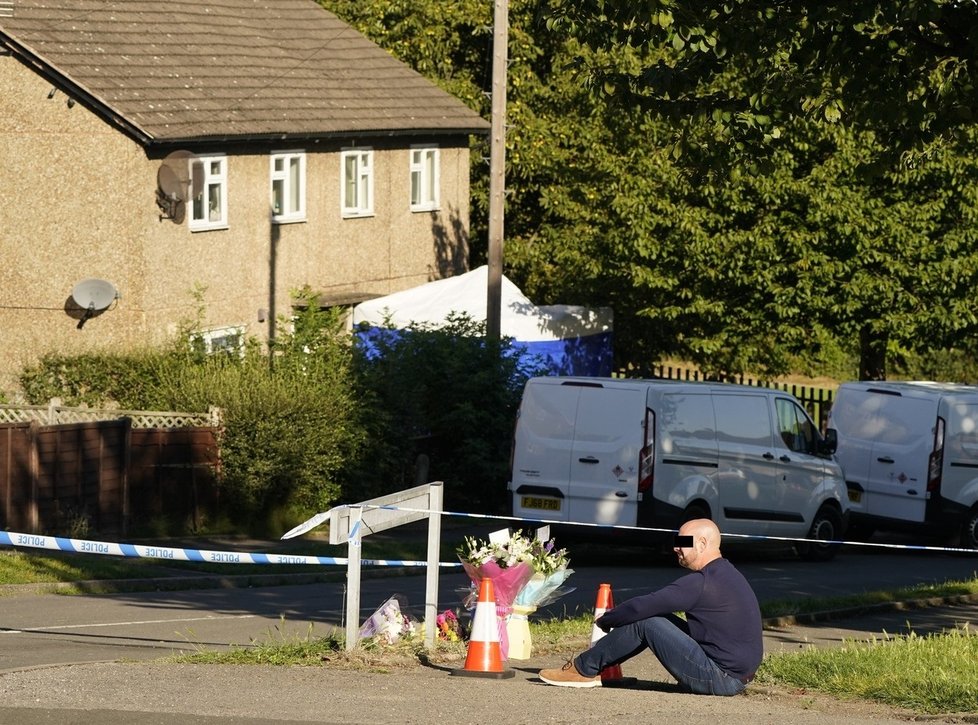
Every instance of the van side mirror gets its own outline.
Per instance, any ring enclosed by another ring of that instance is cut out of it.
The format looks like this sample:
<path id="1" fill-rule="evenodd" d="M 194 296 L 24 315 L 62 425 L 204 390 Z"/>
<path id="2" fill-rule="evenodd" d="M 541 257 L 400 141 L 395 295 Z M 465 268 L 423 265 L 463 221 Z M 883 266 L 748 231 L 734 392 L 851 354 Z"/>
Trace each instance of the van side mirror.
<path id="1" fill-rule="evenodd" d="M 824 436 L 819 442 L 819 453 L 827 455 L 831 455 L 836 452 L 838 445 L 838 435 L 836 430 L 831 428 L 826 430 Z"/>

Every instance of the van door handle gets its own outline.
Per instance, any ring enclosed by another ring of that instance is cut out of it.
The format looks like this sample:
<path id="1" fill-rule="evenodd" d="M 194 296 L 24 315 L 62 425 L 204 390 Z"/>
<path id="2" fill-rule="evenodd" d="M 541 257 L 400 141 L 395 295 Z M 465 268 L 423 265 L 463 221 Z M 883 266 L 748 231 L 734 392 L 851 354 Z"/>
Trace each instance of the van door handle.
<path id="1" fill-rule="evenodd" d="M 891 458 L 887 456 L 883 457 L 879 457 L 878 456 L 877 461 L 881 463 L 887 463 L 891 464 L 894 463 L 894 459 Z"/>
<path id="2" fill-rule="evenodd" d="M 625 498 L 627 498 L 628 494 L 627 492 L 623 491 L 618 491 L 614 494 L 618 497 Z"/>
<path id="3" fill-rule="evenodd" d="M 917 495 L 917 491 L 914 489 L 908 489 L 907 492 L 908 495 Z"/>
<path id="4" fill-rule="evenodd" d="M 774 459 L 774 455 L 772 453 L 768 452 L 762 455 L 762 457 L 767 460 L 772 460 Z"/>
<path id="5" fill-rule="evenodd" d="M 584 457 L 579 458 L 579 462 L 589 464 L 595 464 L 599 463 L 599 459 L 592 456 Z"/>
<path id="6" fill-rule="evenodd" d="M 787 455 L 783 455 L 781 456 L 780 457 L 780 461 L 785 462 L 787 462 L 786 463 L 791 461 L 791 458 Z"/>

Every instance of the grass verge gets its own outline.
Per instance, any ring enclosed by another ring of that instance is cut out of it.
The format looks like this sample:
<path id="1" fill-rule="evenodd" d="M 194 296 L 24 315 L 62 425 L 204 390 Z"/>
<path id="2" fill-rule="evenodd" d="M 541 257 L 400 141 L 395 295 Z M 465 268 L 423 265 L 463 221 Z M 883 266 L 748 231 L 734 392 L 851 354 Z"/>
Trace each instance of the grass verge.
<path id="1" fill-rule="evenodd" d="M 978 670 L 973 666 L 978 659 L 978 633 L 963 629 L 922 637 L 913 634 L 889 638 L 845 642 L 842 647 L 767 655 L 755 679 L 758 684 L 822 691 L 841 699 L 866 699 L 927 715 L 942 715 L 978 711 Z M 227 651 L 203 650 L 167 659 L 174 663 L 241 665 L 321 666 L 385 673 L 428 664 L 461 668 L 466 657 L 466 643 L 438 640 L 433 650 L 424 649 L 422 636 L 406 636 L 391 644 L 367 640 L 349 652 L 344 649 L 342 636 L 316 637 L 282 637 L 283 626 L 247 647 L 234 647 Z M 530 622 L 534 656 L 571 655 L 587 647 L 591 633 L 591 617 L 585 616 L 572 619 Z"/>
<path id="2" fill-rule="evenodd" d="M 978 633 L 963 629 L 922 637 L 912 634 L 882 640 L 848 641 L 840 648 L 768 655 L 757 675 L 757 682 L 787 685 L 821 691 L 843 699 L 863 698 L 925 714 L 946 714 L 978 711 L 978 670 L 974 667 L 978 657 Z"/>

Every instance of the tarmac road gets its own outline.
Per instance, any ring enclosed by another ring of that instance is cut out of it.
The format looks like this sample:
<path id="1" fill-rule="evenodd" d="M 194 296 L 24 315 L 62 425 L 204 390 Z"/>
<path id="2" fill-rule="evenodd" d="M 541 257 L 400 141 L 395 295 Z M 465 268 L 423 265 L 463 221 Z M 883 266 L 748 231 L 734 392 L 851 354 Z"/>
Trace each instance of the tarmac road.
<path id="1" fill-rule="evenodd" d="M 247 646 L 254 642 L 327 634 L 341 625 L 344 611 L 344 585 L 343 581 L 301 585 L 174 591 L 154 591 L 67 597 L 44 595 L 3 597 L 0 621 L 0 670 L 43 665 L 125 659 L 152 659 L 179 651 Z M 735 551 L 729 555 L 750 582 L 761 601 L 827 596 L 974 577 L 978 558 L 908 552 L 886 553 L 845 552 L 831 562 L 805 563 L 790 555 L 757 554 Z M 579 567 L 567 582 L 576 589 L 533 616 L 537 618 L 592 613 L 599 583 L 610 582 L 616 603 L 673 581 L 683 570 L 665 560 L 651 566 Z M 423 616 L 425 578 L 415 568 L 414 575 L 362 579 L 361 623 L 392 594 L 403 594 L 417 619 Z M 469 582 L 461 571 L 446 570 L 440 576 L 439 609 L 458 607 Z"/>
<path id="2" fill-rule="evenodd" d="M 669 677 L 649 654 L 626 663 L 625 675 L 639 678 L 635 688 L 573 691 L 545 686 L 536 679 L 538 669 L 563 663 L 545 658 L 508 662 L 516 677 L 502 680 L 450 676 L 451 666 L 421 666 L 388 672 L 359 672 L 330 668 L 245 667 L 160 664 L 152 660 L 174 651 L 245 644 L 273 633 L 287 636 L 339 625 L 343 605 L 343 584 L 327 584 L 199 591 L 149 592 L 81 597 L 21 596 L 2 598 L 0 642 L 0 724 L 81 723 L 127 724 L 328 722 L 333 723 L 520 723 L 695 722 L 714 719 L 729 723 L 799 723 L 905 723 L 908 715 L 866 703 L 841 703 L 809 693 L 774 692 L 753 684 L 744 696 L 732 698 L 698 697 L 677 692 Z M 975 557 L 909 552 L 887 553 L 844 552 L 831 563 L 809 564 L 789 556 L 757 556 L 731 548 L 728 553 L 764 600 L 828 595 L 975 576 Z M 803 623 L 769 623 L 765 633 L 766 652 L 790 651 L 809 646 L 836 646 L 846 639 L 866 639 L 914 631 L 920 634 L 978 622 L 978 604 L 970 602 L 920 609 L 870 612 L 858 617 Z M 553 613 L 591 611 L 598 582 L 611 581 L 617 602 L 671 580 L 683 571 L 662 564 L 637 567 L 581 567 L 571 578 L 577 589 L 552 606 Z M 423 575 L 389 579 L 363 579 L 362 618 L 393 592 L 405 593 L 419 608 L 423 599 Z M 454 607 L 466 582 L 462 574 L 443 574 L 439 603 Z"/>
<path id="3" fill-rule="evenodd" d="M 816 694 L 771 689 L 753 683 L 743 695 L 727 698 L 682 694 L 650 654 L 645 653 L 623 665 L 624 675 L 638 679 L 634 687 L 570 690 L 543 685 L 536 676 L 539 669 L 563 664 L 550 656 L 507 663 L 516 673 L 510 680 L 451 676 L 458 665 L 421 666 L 387 672 L 361 672 L 320 667 L 173 665 L 148 662 L 79 664 L 0 672 L 0 722 L 21 725 L 129 725 L 136 722 L 157 725 L 272 725 L 276 723 L 433 723 L 505 725 L 520 723 L 678 723 L 719 722 L 728 725 L 834 725 L 905 724 L 914 714 L 864 702 L 843 702 Z M 824 625 L 798 625 L 767 630 L 765 636 L 767 652 L 810 646 L 834 646 L 845 640 L 903 632 L 908 622 L 920 634 L 978 621 L 978 605 L 970 604 L 886 613 L 835 621 Z M 975 721 L 974 714 L 940 721 Z"/>

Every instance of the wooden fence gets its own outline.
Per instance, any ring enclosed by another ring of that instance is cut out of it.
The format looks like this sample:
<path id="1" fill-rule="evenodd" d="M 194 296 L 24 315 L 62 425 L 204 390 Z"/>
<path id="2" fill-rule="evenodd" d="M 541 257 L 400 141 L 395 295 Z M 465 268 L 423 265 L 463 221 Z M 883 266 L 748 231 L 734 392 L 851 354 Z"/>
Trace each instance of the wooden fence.
<path id="1" fill-rule="evenodd" d="M 196 528 L 218 503 L 219 460 L 216 428 L 134 428 L 130 418 L 44 426 L 37 421 L 0 424 L 0 527 L 28 533 L 58 534 L 81 538 L 91 535 L 126 535 L 134 529 L 144 529 L 158 520 L 173 522 L 186 529 Z"/>
<path id="2" fill-rule="evenodd" d="M 696 369 L 691 367 L 656 364 L 652 366 L 651 377 L 678 380 L 733 383 L 743 385 L 774 388 L 790 393 L 802 403 L 821 430 L 825 430 L 829 413 L 834 399 L 835 389 L 774 381 L 766 381 L 742 375 L 728 376 L 706 376 Z M 619 371 L 616 377 L 636 377 L 631 371 Z"/>

